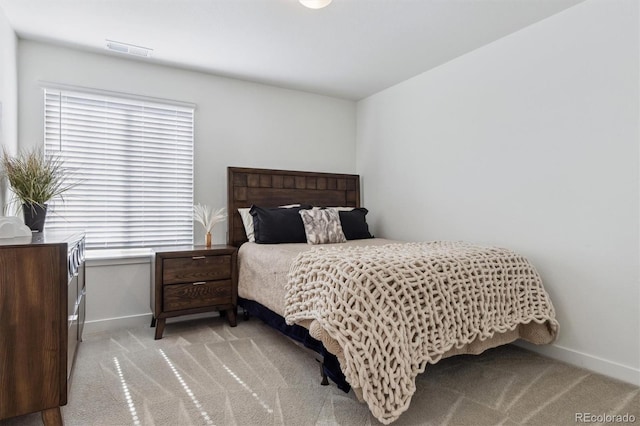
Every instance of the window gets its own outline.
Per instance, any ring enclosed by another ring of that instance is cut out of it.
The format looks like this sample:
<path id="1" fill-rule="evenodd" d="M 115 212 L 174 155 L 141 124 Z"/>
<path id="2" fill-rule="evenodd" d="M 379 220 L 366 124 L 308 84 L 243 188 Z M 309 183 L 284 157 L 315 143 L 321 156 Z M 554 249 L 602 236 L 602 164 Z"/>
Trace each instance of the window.
<path id="1" fill-rule="evenodd" d="M 87 248 L 120 248 L 188 244 L 193 243 L 193 107 L 133 98 L 46 88 L 44 93 L 45 119 L 45 155 L 59 155 L 79 184 L 50 205 L 46 226 L 48 230 L 81 228 L 87 231 Z"/>

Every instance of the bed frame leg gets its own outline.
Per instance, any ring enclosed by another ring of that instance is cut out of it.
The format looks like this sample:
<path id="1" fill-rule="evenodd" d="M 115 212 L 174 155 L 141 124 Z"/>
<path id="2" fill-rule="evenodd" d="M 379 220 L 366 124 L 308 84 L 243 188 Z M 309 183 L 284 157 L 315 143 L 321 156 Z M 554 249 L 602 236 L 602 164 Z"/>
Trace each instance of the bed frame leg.
<path id="1" fill-rule="evenodd" d="M 323 362 L 319 361 L 321 376 L 322 377 L 321 384 L 323 386 L 328 386 L 329 384 L 328 378 L 324 371 L 324 366 Z"/>
<path id="2" fill-rule="evenodd" d="M 246 322 L 247 321 L 250 319 L 250 315 L 248 311 L 248 310 L 243 307 L 243 318 Z"/>

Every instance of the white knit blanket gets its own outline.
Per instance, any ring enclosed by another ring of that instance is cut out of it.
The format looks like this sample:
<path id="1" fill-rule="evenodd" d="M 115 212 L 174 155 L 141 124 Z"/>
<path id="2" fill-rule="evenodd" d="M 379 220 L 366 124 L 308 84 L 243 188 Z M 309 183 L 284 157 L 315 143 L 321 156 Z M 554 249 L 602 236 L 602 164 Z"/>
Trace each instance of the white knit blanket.
<path id="1" fill-rule="evenodd" d="M 554 340 L 558 330 L 554 309 L 538 274 L 525 258 L 506 249 L 481 247 L 461 242 L 431 242 L 421 243 L 390 244 L 385 246 L 316 248 L 298 255 L 291 266 L 285 302 L 285 319 L 288 324 L 300 323 L 308 326 L 312 336 L 324 343 L 328 350 L 337 356 L 347 380 L 380 422 L 388 424 L 397 419 L 408 407 L 415 388 L 415 375 L 424 371 L 427 363 L 435 363 L 444 355 L 472 343 L 488 341 L 497 333 L 511 333 L 536 343 L 548 343 Z M 533 332 L 518 333 L 523 324 L 537 326 Z"/>

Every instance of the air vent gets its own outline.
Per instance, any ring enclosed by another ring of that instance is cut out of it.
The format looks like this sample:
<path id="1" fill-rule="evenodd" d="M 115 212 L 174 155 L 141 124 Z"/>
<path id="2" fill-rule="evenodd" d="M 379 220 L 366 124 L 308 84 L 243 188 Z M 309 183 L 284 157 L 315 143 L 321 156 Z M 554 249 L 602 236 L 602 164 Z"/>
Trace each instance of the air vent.
<path id="1" fill-rule="evenodd" d="M 154 49 L 147 48 L 126 43 L 119 42 L 106 39 L 106 49 L 120 53 L 132 55 L 142 57 L 150 57 Z"/>

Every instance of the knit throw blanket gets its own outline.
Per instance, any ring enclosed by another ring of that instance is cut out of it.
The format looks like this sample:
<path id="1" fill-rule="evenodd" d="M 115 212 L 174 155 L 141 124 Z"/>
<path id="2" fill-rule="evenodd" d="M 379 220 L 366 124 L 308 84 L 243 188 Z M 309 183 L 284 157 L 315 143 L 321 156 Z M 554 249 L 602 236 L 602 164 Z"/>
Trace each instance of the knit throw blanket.
<path id="1" fill-rule="evenodd" d="M 288 324 L 299 323 L 308 326 L 312 336 L 324 343 L 326 348 L 337 356 L 347 380 L 361 400 L 365 401 L 373 415 L 384 424 L 392 423 L 407 409 L 415 389 L 415 376 L 424 371 L 427 364 L 436 362 L 468 344 L 486 341 L 499 333 L 515 332 L 515 338 L 522 337 L 534 343 L 549 343 L 555 339 L 558 329 L 553 306 L 537 272 L 525 258 L 505 249 L 481 247 L 461 242 L 429 242 L 357 247 L 320 247 L 299 254 L 291 266 L 285 301 L 285 319 Z M 518 332 L 526 323 L 536 327 L 536 331 L 526 333 Z"/>

